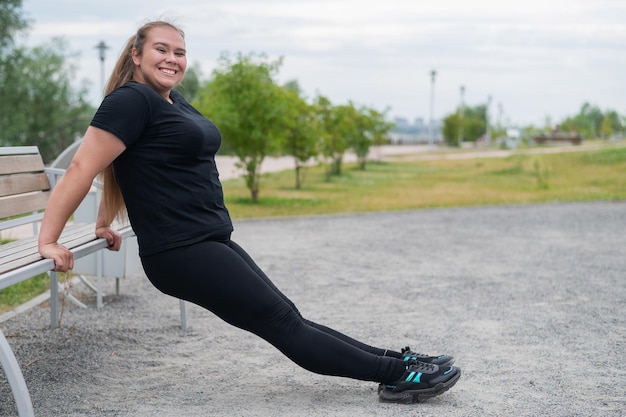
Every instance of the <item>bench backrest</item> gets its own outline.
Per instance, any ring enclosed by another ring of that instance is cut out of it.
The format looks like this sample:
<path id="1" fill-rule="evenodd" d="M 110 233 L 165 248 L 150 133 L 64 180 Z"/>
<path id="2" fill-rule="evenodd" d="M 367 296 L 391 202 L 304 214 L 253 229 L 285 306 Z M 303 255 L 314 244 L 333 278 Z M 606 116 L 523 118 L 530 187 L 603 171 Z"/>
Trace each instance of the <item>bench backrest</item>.
<path id="1" fill-rule="evenodd" d="M 51 188 L 49 178 L 45 171 L 44 164 L 37 146 L 24 146 L 22 147 L 6 147 L 0 148 L 0 230 L 11 228 L 23 224 L 31 223 L 41 219 L 43 210 L 47 203 Z"/>

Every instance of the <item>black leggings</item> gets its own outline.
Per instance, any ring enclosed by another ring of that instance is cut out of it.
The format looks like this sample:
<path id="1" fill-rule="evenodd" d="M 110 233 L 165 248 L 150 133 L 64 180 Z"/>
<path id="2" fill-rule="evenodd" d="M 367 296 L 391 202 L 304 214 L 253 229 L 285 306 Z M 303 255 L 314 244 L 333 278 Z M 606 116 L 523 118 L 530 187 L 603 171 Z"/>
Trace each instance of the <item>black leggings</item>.
<path id="1" fill-rule="evenodd" d="M 300 366 L 315 373 L 379 382 L 394 382 L 405 372 L 405 363 L 396 357 L 384 356 L 386 350 L 371 347 L 329 328 L 304 319 L 291 301 L 282 294 L 242 248 L 230 239 L 219 241 L 206 241 L 141 258 L 146 273 L 153 285 L 164 293 L 202 306 L 234 326 L 254 333 L 267 341 Z"/>

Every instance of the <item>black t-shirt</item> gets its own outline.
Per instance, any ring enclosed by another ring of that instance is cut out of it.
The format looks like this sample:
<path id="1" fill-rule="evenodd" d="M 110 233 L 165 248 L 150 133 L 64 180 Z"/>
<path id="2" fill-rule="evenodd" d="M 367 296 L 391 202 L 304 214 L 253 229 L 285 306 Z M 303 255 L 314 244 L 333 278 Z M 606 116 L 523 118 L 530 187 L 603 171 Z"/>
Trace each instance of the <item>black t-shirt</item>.
<path id="1" fill-rule="evenodd" d="M 125 201 L 131 224 L 138 238 L 140 256 L 150 255 L 169 249 L 195 243 L 207 239 L 228 235 L 234 229 L 224 202 L 223 193 L 214 157 L 221 144 L 221 136 L 217 127 L 195 109 L 176 91 L 171 92 L 170 97 L 175 103 L 171 104 L 150 87 L 141 83 L 130 82 L 117 89 L 105 98 L 91 122 L 92 126 L 102 129 L 116 136 L 126 145 L 126 149 L 114 162 L 114 171 Z"/>

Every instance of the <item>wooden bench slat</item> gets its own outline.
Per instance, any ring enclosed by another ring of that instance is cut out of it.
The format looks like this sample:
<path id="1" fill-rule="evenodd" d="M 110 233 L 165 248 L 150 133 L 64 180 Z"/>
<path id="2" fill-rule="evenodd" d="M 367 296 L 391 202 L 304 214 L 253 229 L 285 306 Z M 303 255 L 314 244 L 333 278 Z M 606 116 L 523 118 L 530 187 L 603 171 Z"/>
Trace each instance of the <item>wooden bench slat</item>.
<path id="1" fill-rule="evenodd" d="M 42 259 L 41 255 L 38 252 L 38 248 L 37 237 L 30 237 L 19 241 L 13 242 L 0 246 L 0 273 L 2 273 L 24 266 Z M 58 241 L 70 250 L 86 243 L 97 239 L 95 235 L 95 224 L 79 224 L 66 227 Z"/>
<path id="2" fill-rule="evenodd" d="M 20 239 L 0 246 L 0 265 L 8 257 L 26 251 L 31 251 L 37 246 L 38 238 L 37 236 L 32 236 Z M 74 224 L 66 225 L 62 233 L 62 238 L 66 241 L 71 240 L 72 236 L 89 234 L 94 232 L 95 228 L 95 224 L 88 224 L 80 223 L 78 224 Z"/>
<path id="3" fill-rule="evenodd" d="M 37 154 L 39 154 L 39 150 L 37 146 L 12 146 L 8 147 L 0 147 L 0 156 L 11 155 Z"/>
<path id="4" fill-rule="evenodd" d="M 25 238 L 4 244 L 5 245 L 0 246 L 0 265 L 10 256 L 24 251 L 28 251 L 37 241 L 37 236 Z"/>
<path id="5" fill-rule="evenodd" d="M 34 173 L 10 175 L 6 175 L 0 176 L 0 197 L 37 191 L 46 191 L 50 189 L 50 185 L 48 177 L 45 173 L 41 172 L 42 173 Z"/>
<path id="6" fill-rule="evenodd" d="M 28 255 L 20 258 L 10 262 L 3 264 L 0 268 L 0 273 L 4 273 L 20 267 L 25 266 L 32 263 L 42 259 L 44 259 L 38 254 L 31 253 Z"/>
<path id="7" fill-rule="evenodd" d="M 44 170 L 43 160 L 39 154 L 29 154 L 27 155 L 8 155 L 0 156 L 0 175 L 19 173 L 35 172 Z"/>
<path id="8" fill-rule="evenodd" d="M 38 238 L 37 236 L 31 236 L 29 237 L 10 242 L 0 246 L 0 264 L 7 256 L 24 251 L 28 251 L 37 246 Z M 65 242 L 70 242 L 78 237 L 91 234 L 95 236 L 95 224 L 80 223 L 76 224 L 70 224 L 66 225 L 58 241 L 65 245 Z"/>
<path id="9" fill-rule="evenodd" d="M 46 191 L 44 192 L 34 193 L 4 197 L 0 197 L 0 218 L 6 218 L 26 213 L 33 212 L 45 209 L 50 192 Z"/>

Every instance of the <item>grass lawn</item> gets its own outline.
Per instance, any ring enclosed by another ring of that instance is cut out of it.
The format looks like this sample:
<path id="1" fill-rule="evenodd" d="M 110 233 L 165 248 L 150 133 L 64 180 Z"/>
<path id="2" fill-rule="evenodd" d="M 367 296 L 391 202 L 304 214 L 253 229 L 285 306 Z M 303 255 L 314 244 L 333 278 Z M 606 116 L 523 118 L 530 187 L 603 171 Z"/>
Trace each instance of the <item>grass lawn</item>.
<path id="1" fill-rule="evenodd" d="M 364 172 L 352 164 L 345 165 L 342 175 L 326 181 L 324 166 L 308 167 L 303 188 L 296 191 L 293 171 L 263 174 L 259 203 L 253 203 L 242 179 L 223 181 L 226 202 L 233 218 L 247 218 L 415 209 L 433 207 L 466 206 L 540 202 L 626 199 L 626 147 L 611 147 L 605 149 L 583 152 L 544 154 L 537 155 L 519 154 L 504 158 L 491 158 L 405 162 L 370 162 Z"/>
<path id="2" fill-rule="evenodd" d="M 44 273 L 37 276 L 21 282 L 0 291 L 0 314 L 12 309 L 25 302 L 43 293 L 49 289 L 49 279 L 47 274 Z"/>

